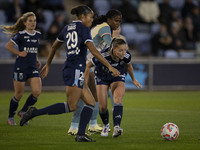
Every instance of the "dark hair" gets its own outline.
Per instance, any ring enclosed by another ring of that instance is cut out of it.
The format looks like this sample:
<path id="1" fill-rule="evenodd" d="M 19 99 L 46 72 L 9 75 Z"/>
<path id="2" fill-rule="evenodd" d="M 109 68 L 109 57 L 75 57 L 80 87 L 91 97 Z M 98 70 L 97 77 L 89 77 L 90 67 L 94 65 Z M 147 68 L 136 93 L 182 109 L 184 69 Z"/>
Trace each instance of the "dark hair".
<path id="1" fill-rule="evenodd" d="M 71 10 L 71 14 L 74 15 L 76 15 L 78 17 L 83 14 L 85 15 L 91 12 L 93 12 L 91 8 L 85 5 L 81 5 L 81 6 L 76 7 Z"/>
<path id="2" fill-rule="evenodd" d="M 102 16 L 95 15 L 94 20 L 92 24 L 91 28 L 95 26 L 104 22 L 107 22 L 107 19 L 111 19 L 116 16 L 122 16 L 121 12 L 120 11 L 115 9 L 113 9 L 109 10 L 106 14 L 107 15 L 100 15 Z"/>

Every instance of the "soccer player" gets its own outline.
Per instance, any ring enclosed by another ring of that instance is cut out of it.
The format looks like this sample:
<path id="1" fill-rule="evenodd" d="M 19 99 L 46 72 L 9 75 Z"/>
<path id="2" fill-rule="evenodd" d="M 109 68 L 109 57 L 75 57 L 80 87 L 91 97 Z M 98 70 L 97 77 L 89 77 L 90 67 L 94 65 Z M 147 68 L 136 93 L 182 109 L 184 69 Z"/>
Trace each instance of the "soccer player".
<path id="1" fill-rule="evenodd" d="M 95 71 L 94 69 L 95 77 L 96 89 L 97 93 L 97 97 L 99 102 L 100 116 L 104 125 L 103 124 L 103 129 L 101 133 L 101 136 L 108 136 L 109 126 L 109 113 L 107 107 L 107 96 L 108 88 L 110 87 L 113 97 L 114 101 L 113 118 L 114 131 L 113 129 L 113 137 L 117 137 L 123 133 L 123 129 L 120 126 L 122 118 L 123 110 L 123 106 L 122 101 L 125 91 L 125 80 L 126 72 L 128 72 L 129 73 L 133 83 L 136 87 L 140 88 L 142 87 L 139 82 L 135 79 L 131 62 L 131 55 L 127 50 L 127 46 L 126 42 L 122 39 L 116 38 L 114 38 L 111 43 L 110 47 L 103 50 L 101 52 L 105 59 L 110 62 L 110 64 L 120 71 L 120 75 L 116 77 L 113 77 L 107 67 L 101 63 L 95 58 L 91 58 L 93 59 L 87 64 L 85 72 L 85 79 L 88 80 L 89 72 L 90 68 L 94 66 L 95 64 Z"/>
<path id="2" fill-rule="evenodd" d="M 39 44 L 39 40 L 41 35 L 41 33 L 35 30 L 36 26 L 36 17 L 34 13 L 32 12 L 28 12 L 24 14 L 23 15 L 23 16 L 19 18 L 15 24 L 11 26 L 3 25 L 1 27 L 4 31 L 5 33 L 11 35 L 9 36 L 13 38 L 6 44 L 6 49 L 17 56 L 14 67 L 13 79 L 14 89 L 14 97 L 10 100 L 9 115 L 7 121 L 8 126 L 9 125 L 16 125 L 15 121 L 14 120 L 14 116 L 18 107 L 18 104 L 20 100 L 23 95 L 26 81 L 27 82 L 29 86 L 30 85 L 32 93 L 31 93 L 23 107 L 18 113 L 18 116 L 21 117 L 27 111 L 28 107 L 35 104 L 41 92 L 41 79 L 38 70 L 41 66 L 41 64 L 37 56 Z M 18 46 L 18 50 L 13 46 L 17 45 Z"/>
<path id="3" fill-rule="evenodd" d="M 107 47 L 109 47 L 112 40 L 112 32 L 118 28 L 119 28 L 122 19 L 122 15 L 120 11 L 114 9 L 109 11 L 108 11 L 106 15 L 103 15 L 96 18 L 93 22 L 91 29 L 92 38 L 95 46 L 96 46 L 97 50 L 100 51 Z M 88 131 L 92 133 L 101 133 L 102 129 L 97 123 L 97 119 L 99 112 L 99 106 L 96 94 L 96 91 L 94 79 L 94 75 L 93 71 L 91 71 L 89 76 L 88 85 L 96 101 L 95 106 L 89 125 Z M 77 133 L 78 129 L 79 122 L 80 118 L 80 113 L 83 107 L 84 107 L 84 103 L 81 101 L 79 101 L 78 106 L 78 108 L 73 113 L 71 125 L 68 131 L 69 136 L 70 135 L 74 135 Z M 90 52 L 87 57 L 88 60 L 90 60 L 93 56 Z M 112 95 L 109 91 L 110 94 L 109 95 L 111 99 L 112 104 L 113 102 Z"/>
<path id="4" fill-rule="evenodd" d="M 96 141 L 88 137 L 85 133 L 85 129 L 89 121 L 93 111 L 95 103 L 94 99 L 87 85 L 84 81 L 84 73 L 86 65 L 86 61 L 87 47 L 93 55 L 101 62 L 108 67 L 113 74 L 111 75 L 117 76 L 120 74 L 118 70 L 111 66 L 108 62 L 100 53 L 95 47 L 92 41 L 91 35 L 89 27 L 91 26 L 93 19 L 94 12 L 87 6 L 82 5 L 72 9 L 71 12 L 72 15 L 76 15 L 77 19 L 68 25 L 67 24 L 58 36 L 53 45 L 47 60 L 46 65 L 42 68 L 41 73 L 41 77 L 44 78 L 46 77 L 50 69 L 50 65 L 53 58 L 57 49 L 64 43 L 65 43 L 66 52 L 67 58 L 64 64 L 63 75 L 64 82 L 66 86 L 66 90 L 67 102 L 63 103 L 59 103 L 40 109 L 36 109 L 35 107 L 31 107 L 23 116 L 20 122 L 20 125 L 23 126 L 23 124 L 32 118 L 38 116 L 47 114 L 52 115 L 72 112 L 72 111 L 76 110 L 77 104 L 80 98 L 84 101 L 86 105 L 84 107 L 81 113 L 79 128 L 78 132 L 75 138 L 76 142 L 94 142 Z"/>

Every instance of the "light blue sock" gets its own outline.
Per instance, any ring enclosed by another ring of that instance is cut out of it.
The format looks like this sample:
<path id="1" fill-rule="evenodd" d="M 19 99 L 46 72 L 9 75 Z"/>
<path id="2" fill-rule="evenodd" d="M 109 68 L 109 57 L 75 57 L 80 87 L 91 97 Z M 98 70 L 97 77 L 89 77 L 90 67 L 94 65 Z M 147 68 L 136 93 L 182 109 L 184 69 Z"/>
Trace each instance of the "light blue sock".
<path id="1" fill-rule="evenodd" d="M 114 108 L 114 101 L 112 93 L 110 89 L 108 91 L 108 97 L 110 97 L 112 107 L 112 111 Z"/>
<path id="2" fill-rule="evenodd" d="M 96 101 L 95 105 L 92 116 L 91 115 L 90 124 L 88 125 L 95 126 L 97 123 L 97 119 L 99 111 L 99 103 L 97 102 Z"/>
<path id="3" fill-rule="evenodd" d="M 82 110 L 84 106 L 84 102 L 80 99 L 78 103 L 77 108 L 73 113 L 71 124 L 70 128 L 78 128 L 80 119 L 80 115 Z"/>

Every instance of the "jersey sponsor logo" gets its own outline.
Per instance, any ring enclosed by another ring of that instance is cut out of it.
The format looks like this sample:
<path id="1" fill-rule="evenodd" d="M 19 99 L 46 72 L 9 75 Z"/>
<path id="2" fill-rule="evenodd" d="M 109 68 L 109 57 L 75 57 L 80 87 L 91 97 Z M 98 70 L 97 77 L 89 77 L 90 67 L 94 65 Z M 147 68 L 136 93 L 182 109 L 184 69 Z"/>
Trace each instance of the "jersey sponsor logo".
<path id="1" fill-rule="evenodd" d="M 24 47 L 24 51 L 27 51 L 27 53 L 37 53 L 38 49 L 37 47 Z"/>
<path id="2" fill-rule="evenodd" d="M 76 46 L 76 50 L 73 50 L 67 53 L 69 55 L 74 54 L 78 55 L 80 51 L 81 50 L 77 47 Z"/>

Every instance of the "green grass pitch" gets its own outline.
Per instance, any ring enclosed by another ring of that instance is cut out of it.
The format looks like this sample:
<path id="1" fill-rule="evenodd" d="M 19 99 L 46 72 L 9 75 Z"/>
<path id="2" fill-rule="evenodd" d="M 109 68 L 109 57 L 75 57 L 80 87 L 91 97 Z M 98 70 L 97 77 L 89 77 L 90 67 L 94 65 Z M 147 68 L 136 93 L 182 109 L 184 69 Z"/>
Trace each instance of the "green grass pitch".
<path id="1" fill-rule="evenodd" d="M 68 127 L 69 129 L 72 114 L 67 114 L 48 116 L 47 115 L 38 117 L 30 121 L 30 125 L 19 126 L 19 118 L 15 115 L 17 126 L 7 126 L 6 121 L 8 114 L 8 110 L 10 99 L 13 95 L 13 92 L 0 92 L 0 150 L 91 150 L 159 150 L 200 150 L 200 92 L 185 91 L 177 92 L 179 91 L 163 92 L 129 91 L 126 92 L 123 100 L 124 108 L 124 112 L 121 126 L 124 130 L 124 134 L 117 138 L 112 138 L 112 131 L 107 138 L 102 137 L 97 133 L 90 136 L 98 141 L 94 143 L 79 143 L 75 142 L 74 137 L 67 135 Z M 58 102 L 65 102 L 65 92 L 43 92 L 40 96 L 36 105 L 37 108 L 41 108 Z M 172 122 L 178 125 L 180 130 L 180 134 L 177 140 L 172 142 L 163 140 L 160 135 L 161 126 L 168 122 Z M 21 100 L 18 110 L 21 108 L 29 94 L 27 91 Z M 111 130 L 113 130 L 112 125 L 112 113 L 110 110 L 110 120 Z M 98 123 L 102 125 L 100 118 L 98 118 Z M 109 102 L 109 108 L 111 107 Z"/>

